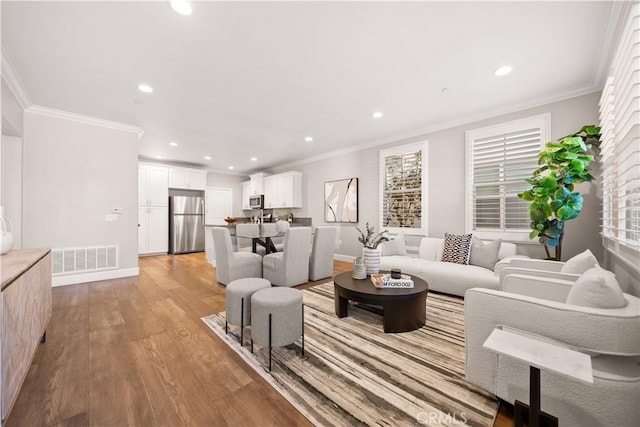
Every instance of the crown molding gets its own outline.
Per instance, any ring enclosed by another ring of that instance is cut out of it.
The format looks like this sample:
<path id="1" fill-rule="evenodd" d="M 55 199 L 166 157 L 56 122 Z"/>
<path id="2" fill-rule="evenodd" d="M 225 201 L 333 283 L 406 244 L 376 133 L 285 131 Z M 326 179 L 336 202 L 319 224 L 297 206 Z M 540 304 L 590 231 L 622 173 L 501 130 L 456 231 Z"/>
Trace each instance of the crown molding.
<path id="1" fill-rule="evenodd" d="M 618 44 L 625 26 L 628 17 L 635 1 L 613 1 L 606 22 L 605 33 L 598 48 L 598 53 L 596 56 L 599 60 L 594 70 L 592 80 L 595 85 L 601 88 L 603 87 L 611 66 L 615 49 L 614 47 Z"/>
<path id="2" fill-rule="evenodd" d="M 2 46 L 1 51 L 1 68 L 0 73 L 23 110 L 25 110 L 32 105 L 30 98 L 27 93 L 4 49 Z"/>
<path id="3" fill-rule="evenodd" d="M 145 130 L 140 127 L 123 123 L 97 118 L 45 107 L 34 105 L 25 110 L 25 112 L 35 114 L 68 120 L 90 125 L 108 128 L 128 132 L 135 133 L 139 135 Z"/>
<path id="4" fill-rule="evenodd" d="M 442 122 L 437 125 L 420 130 L 383 139 L 376 140 L 366 143 L 353 146 L 338 150 L 328 152 L 315 156 L 268 168 L 268 170 L 278 170 L 293 167 L 339 156 L 366 149 L 394 143 L 411 142 L 406 140 L 421 138 L 427 138 L 432 133 L 457 127 L 467 125 L 472 125 L 476 122 L 490 119 L 554 103 L 600 91 L 602 87 L 596 84 L 590 84 L 584 87 L 573 89 L 550 96 L 546 96 L 537 98 L 524 103 L 513 104 L 507 108 L 497 108 L 492 110 L 488 110 L 480 114 L 464 116 L 463 118 Z"/>

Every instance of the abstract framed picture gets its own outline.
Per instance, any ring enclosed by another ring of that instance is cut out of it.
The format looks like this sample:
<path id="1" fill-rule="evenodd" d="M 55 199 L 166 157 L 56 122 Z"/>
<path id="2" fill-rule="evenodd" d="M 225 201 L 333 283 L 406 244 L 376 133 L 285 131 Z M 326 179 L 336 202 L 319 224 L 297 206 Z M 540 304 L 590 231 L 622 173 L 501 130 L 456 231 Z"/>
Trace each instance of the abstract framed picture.
<path id="1" fill-rule="evenodd" d="M 358 223 L 358 178 L 350 178 L 341 180 L 325 182 L 325 201 L 324 206 L 325 218 L 325 222 L 336 223 Z"/>

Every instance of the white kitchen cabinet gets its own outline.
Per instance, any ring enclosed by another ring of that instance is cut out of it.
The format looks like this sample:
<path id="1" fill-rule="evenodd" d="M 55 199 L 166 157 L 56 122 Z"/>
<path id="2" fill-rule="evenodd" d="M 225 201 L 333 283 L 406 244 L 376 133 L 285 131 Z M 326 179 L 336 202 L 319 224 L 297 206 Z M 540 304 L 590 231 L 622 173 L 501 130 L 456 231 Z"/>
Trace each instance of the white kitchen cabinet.
<path id="1" fill-rule="evenodd" d="M 261 172 L 250 175 L 251 180 L 250 183 L 250 195 L 253 196 L 265 194 L 264 181 L 269 174 L 263 173 Z"/>
<path id="2" fill-rule="evenodd" d="M 177 168 L 171 168 L 169 175 L 169 187 L 177 189 L 204 190 L 206 187 L 207 172 L 195 169 Z"/>
<path id="3" fill-rule="evenodd" d="M 168 178 L 169 172 L 167 167 L 140 164 L 138 172 L 138 206 L 168 206 Z"/>
<path id="4" fill-rule="evenodd" d="M 205 225 L 226 225 L 224 218 L 233 215 L 233 192 L 231 188 L 220 188 L 208 187 L 205 192 Z"/>
<path id="5" fill-rule="evenodd" d="M 139 164 L 138 189 L 138 254 L 163 253 L 168 252 L 168 210 L 169 168 L 160 165 L 144 164 Z"/>
<path id="6" fill-rule="evenodd" d="M 251 181 L 247 181 L 242 183 L 241 182 L 242 190 L 242 209 L 245 210 L 251 210 L 249 199 L 251 195 Z"/>
<path id="7" fill-rule="evenodd" d="M 264 184 L 265 208 L 302 208 L 302 172 L 287 172 L 282 174 L 272 175 L 264 179 Z"/>
<path id="8" fill-rule="evenodd" d="M 138 254 L 161 253 L 166 253 L 168 250 L 168 207 L 138 207 Z"/>

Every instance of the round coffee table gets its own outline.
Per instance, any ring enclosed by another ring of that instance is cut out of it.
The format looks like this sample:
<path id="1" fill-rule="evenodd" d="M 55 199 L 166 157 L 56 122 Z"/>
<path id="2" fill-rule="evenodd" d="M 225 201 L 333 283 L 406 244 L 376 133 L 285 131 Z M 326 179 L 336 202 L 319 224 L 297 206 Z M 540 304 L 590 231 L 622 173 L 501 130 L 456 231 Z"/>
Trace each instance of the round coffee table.
<path id="1" fill-rule="evenodd" d="M 415 276 L 411 276 L 414 283 L 414 288 L 376 288 L 371 281 L 369 276 L 364 280 L 352 279 L 352 272 L 344 272 L 334 277 L 335 311 L 336 315 L 340 318 L 348 316 L 348 304 L 349 300 L 371 305 L 382 306 L 384 332 L 394 333 L 411 331 L 426 325 L 426 301 L 428 289 L 427 282 Z"/>

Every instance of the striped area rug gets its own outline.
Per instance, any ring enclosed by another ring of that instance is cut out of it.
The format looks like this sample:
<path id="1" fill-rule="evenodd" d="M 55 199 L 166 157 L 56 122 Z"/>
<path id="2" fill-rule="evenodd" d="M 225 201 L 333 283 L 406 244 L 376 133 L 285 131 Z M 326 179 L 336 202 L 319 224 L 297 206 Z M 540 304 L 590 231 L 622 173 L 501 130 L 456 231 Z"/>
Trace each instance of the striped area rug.
<path id="1" fill-rule="evenodd" d="M 462 299 L 430 292 L 427 299 L 427 325 L 415 331 L 397 334 L 385 334 L 382 330 L 382 317 L 351 304 L 348 317 L 338 319 L 334 312 L 333 282 L 329 282 L 303 291 L 305 308 L 305 357 L 301 356 L 299 343 L 286 347 L 273 349 L 273 367 L 271 373 L 267 372 L 269 350 L 256 346 L 252 355 L 248 344 L 249 328 L 245 330 L 246 347 L 241 347 L 238 342 L 239 328 L 230 326 L 229 336 L 224 333 L 225 312 L 201 318 L 206 324 L 315 425 L 336 426 L 372 425 L 377 426 L 424 425 L 435 426 L 492 426 L 498 407 L 495 397 L 464 381 L 464 311 Z"/>

